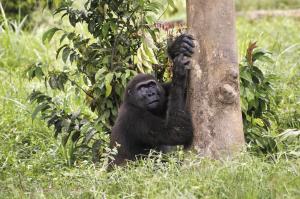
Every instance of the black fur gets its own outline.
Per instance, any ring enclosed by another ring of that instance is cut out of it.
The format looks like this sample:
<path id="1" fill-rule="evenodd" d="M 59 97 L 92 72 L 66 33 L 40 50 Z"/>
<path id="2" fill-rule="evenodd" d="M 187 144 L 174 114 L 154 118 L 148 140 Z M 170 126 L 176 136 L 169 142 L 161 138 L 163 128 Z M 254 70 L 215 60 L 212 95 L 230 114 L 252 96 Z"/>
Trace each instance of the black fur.
<path id="1" fill-rule="evenodd" d="M 172 82 L 160 84 L 154 77 L 148 74 L 139 74 L 130 81 L 125 91 L 124 101 L 119 110 L 118 117 L 112 130 L 110 147 L 114 147 L 119 143 L 118 152 L 113 163 L 119 165 L 123 163 L 127 160 L 134 160 L 141 155 L 147 155 L 151 149 L 158 149 L 165 145 L 188 145 L 192 142 L 193 132 L 190 115 L 185 109 L 185 97 L 186 67 L 190 61 L 188 58 L 192 55 L 194 46 L 192 37 L 189 35 L 180 35 L 168 49 L 169 55 L 173 61 L 174 65 L 173 70 L 173 77 Z"/>

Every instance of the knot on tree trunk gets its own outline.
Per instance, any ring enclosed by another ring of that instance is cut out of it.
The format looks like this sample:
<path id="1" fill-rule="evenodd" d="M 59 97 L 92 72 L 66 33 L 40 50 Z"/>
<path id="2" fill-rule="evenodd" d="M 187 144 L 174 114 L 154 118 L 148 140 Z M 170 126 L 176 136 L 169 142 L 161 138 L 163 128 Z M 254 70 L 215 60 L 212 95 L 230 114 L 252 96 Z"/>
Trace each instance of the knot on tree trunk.
<path id="1" fill-rule="evenodd" d="M 225 84 L 219 87 L 219 91 L 218 100 L 220 100 L 222 103 L 227 104 L 231 104 L 235 102 L 237 97 L 237 93 L 234 88 L 230 85 L 229 84 Z"/>

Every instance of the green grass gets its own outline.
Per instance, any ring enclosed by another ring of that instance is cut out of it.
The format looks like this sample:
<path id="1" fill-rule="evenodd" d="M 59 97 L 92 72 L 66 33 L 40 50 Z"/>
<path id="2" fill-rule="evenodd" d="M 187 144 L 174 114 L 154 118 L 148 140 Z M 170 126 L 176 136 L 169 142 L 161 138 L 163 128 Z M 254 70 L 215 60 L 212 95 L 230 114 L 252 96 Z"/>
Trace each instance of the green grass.
<path id="1" fill-rule="evenodd" d="M 30 82 L 24 78 L 24 72 L 29 65 L 38 61 L 49 63 L 55 63 L 55 46 L 46 46 L 41 43 L 41 34 L 44 29 L 36 29 L 32 32 L 22 32 L 20 27 L 19 31 L 14 31 L 0 32 L 0 179 L 0 198 L 120 198 L 124 197 L 135 198 L 292 198 L 299 198 L 300 192 L 300 159 L 293 159 L 275 158 L 271 160 L 253 156 L 246 153 L 229 161 L 216 161 L 205 159 L 198 159 L 192 156 L 186 158 L 184 162 L 178 163 L 177 159 L 173 157 L 166 163 L 162 163 L 159 159 L 155 158 L 107 173 L 104 168 L 96 167 L 89 162 L 77 162 L 74 167 L 68 167 L 60 143 L 53 138 L 53 132 L 39 119 L 32 121 L 30 116 L 35 107 L 28 103 L 27 97 L 34 88 L 41 87 L 41 83 L 36 81 Z M 266 74 L 275 74 L 279 76 L 274 83 L 279 102 L 278 107 L 274 107 L 280 116 L 280 126 L 273 129 L 273 133 L 277 134 L 288 128 L 299 127 L 299 119 L 292 114 L 299 114 L 300 78 L 300 46 L 299 21 L 294 19 L 280 18 L 266 18 L 254 21 L 239 18 L 237 25 L 240 56 L 244 55 L 245 49 L 249 41 L 258 41 L 258 45 L 273 52 L 274 64 L 261 64 Z M 288 123 L 294 119 L 296 126 Z"/>
<path id="2" fill-rule="evenodd" d="M 22 171 L 6 174 L 6 179 L 0 181 L 0 189 L 2 197 L 15 198 L 128 198 L 244 198 L 298 198 L 299 194 L 300 178 L 300 166 L 299 162 L 291 161 L 280 161 L 275 163 L 271 163 L 261 159 L 246 155 L 240 157 L 236 160 L 224 161 L 215 161 L 204 159 L 187 159 L 184 163 L 180 164 L 170 161 L 167 163 L 162 163 L 154 159 L 142 162 L 141 164 L 136 164 L 126 168 L 120 168 L 108 173 L 100 168 L 95 168 L 89 164 L 82 165 L 74 168 L 64 168 L 56 167 L 38 170 L 29 166 Z"/>

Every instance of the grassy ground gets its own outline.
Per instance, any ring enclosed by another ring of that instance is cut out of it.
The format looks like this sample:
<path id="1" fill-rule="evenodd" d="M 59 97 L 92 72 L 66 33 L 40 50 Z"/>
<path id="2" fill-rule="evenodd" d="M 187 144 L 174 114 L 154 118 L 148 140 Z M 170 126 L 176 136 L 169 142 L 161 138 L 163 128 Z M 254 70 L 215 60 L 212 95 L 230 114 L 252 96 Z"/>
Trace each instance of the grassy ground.
<path id="1" fill-rule="evenodd" d="M 300 163 L 295 161 L 265 162 L 267 161 L 246 155 L 240 157 L 236 160 L 224 161 L 219 161 L 188 159 L 181 165 L 175 162 L 161 163 L 160 161 L 150 160 L 124 168 L 120 168 L 109 173 L 99 168 L 95 168 L 89 164 L 80 166 L 73 168 L 60 167 L 44 168 L 37 168 L 33 165 L 29 165 L 18 172 L 13 172 L 0 182 L 1 197 L 6 198 L 106 198 L 244 198 L 298 198 L 300 185 Z"/>
<path id="2" fill-rule="evenodd" d="M 168 163 L 162 163 L 160 157 L 137 163 L 126 168 L 120 168 L 108 173 L 102 167 L 95 167 L 89 162 L 81 162 L 70 168 L 66 166 L 64 152 L 57 141 L 52 137 L 53 133 L 39 118 L 32 122 L 31 115 L 34 107 L 28 103 L 27 96 L 33 89 L 39 87 L 40 83 L 27 81 L 24 77 L 24 72 L 29 65 L 37 61 L 53 63 L 55 55 L 53 46 L 44 46 L 41 42 L 41 33 L 43 29 L 39 28 L 30 33 L 20 31 L 0 32 L 0 184 L 0 198 L 142 198 L 282 198 L 299 198 L 300 192 L 300 160 L 279 158 L 268 160 L 250 155 L 246 153 L 229 161 L 215 161 L 204 159 L 198 159 L 192 156 L 187 157 L 184 162 L 178 163 L 178 158 L 170 157 Z M 258 41 L 258 45 L 273 52 L 274 64 L 262 65 L 266 74 L 276 74 L 280 76 L 276 81 L 276 91 L 281 98 L 278 109 L 282 121 L 291 119 L 290 113 L 294 110 L 299 110 L 300 75 L 300 46 L 299 21 L 294 19 L 280 18 L 266 18 L 255 21 L 250 21 L 240 18 L 237 25 L 240 55 L 244 54 L 246 46 L 249 41 Z M 280 133 L 280 129 L 276 129 L 276 133 Z"/>

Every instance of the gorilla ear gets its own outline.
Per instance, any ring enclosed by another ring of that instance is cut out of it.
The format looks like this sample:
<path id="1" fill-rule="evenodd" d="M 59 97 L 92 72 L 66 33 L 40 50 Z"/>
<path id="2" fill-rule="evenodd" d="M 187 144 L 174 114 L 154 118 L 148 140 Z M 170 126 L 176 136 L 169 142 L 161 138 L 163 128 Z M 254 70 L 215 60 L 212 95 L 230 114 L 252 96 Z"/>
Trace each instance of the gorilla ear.
<path id="1" fill-rule="evenodd" d="M 130 95 L 132 94 L 131 89 L 128 89 L 127 93 Z"/>

